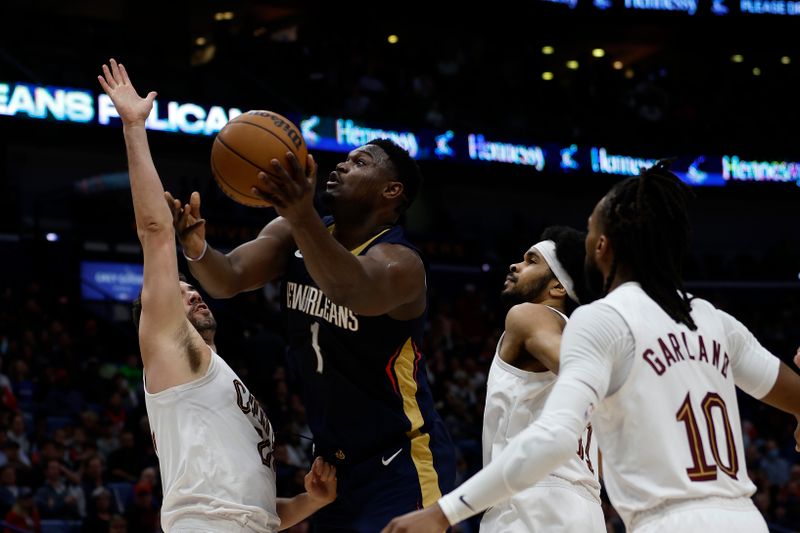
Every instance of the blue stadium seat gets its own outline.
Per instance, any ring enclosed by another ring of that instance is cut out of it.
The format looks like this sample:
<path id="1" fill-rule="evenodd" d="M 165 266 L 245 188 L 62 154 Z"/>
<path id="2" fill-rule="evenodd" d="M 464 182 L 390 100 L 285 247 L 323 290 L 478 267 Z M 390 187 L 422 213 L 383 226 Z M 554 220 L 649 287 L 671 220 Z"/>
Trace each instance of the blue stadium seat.
<path id="1" fill-rule="evenodd" d="M 47 416 L 45 420 L 46 426 L 46 434 L 51 437 L 53 433 L 56 430 L 64 427 L 73 424 L 73 420 L 71 417 L 63 416 Z"/>
<path id="2" fill-rule="evenodd" d="M 80 533 L 82 524 L 81 521 L 71 520 L 42 520 L 41 521 L 41 533 Z"/>

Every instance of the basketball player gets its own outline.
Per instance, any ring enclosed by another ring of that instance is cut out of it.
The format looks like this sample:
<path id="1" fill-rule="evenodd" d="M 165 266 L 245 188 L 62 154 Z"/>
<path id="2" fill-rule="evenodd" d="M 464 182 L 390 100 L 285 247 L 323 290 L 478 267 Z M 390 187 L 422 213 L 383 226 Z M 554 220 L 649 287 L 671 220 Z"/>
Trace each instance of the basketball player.
<path id="1" fill-rule="evenodd" d="M 597 204 L 590 218 L 586 247 L 586 278 L 603 291 L 605 297 L 574 312 L 562 338 L 560 374 L 540 418 L 512 441 L 504 451 L 484 469 L 429 509 L 394 520 L 385 532 L 437 532 L 504 500 L 536 482 L 573 455 L 572 445 L 590 419 L 603 454 L 604 478 L 611 501 L 630 532 L 641 533 L 669 531 L 767 533 L 766 523 L 749 498 L 756 488 L 748 478 L 735 388 L 800 418 L 800 376 L 763 348 L 737 319 L 684 291 L 680 270 L 689 244 L 687 189 L 662 161 L 638 176 L 619 183 Z M 800 427 L 794 434 L 800 446 Z"/>
<path id="2" fill-rule="evenodd" d="M 253 189 L 276 207 L 278 216 L 254 238 L 226 255 L 207 245 L 197 192 L 184 207 L 170 196 L 176 227 L 192 273 L 212 297 L 225 298 L 260 287 L 276 278 L 283 277 L 282 304 L 288 316 L 289 366 L 299 378 L 317 453 L 337 467 L 339 499 L 315 515 L 316 531 L 353 531 L 373 533 L 384 527 L 393 516 L 431 505 L 454 485 L 455 465 L 453 445 L 434 406 L 420 348 L 427 302 L 425 268 L 417 250 L 410 244 L 397 220 L 413 201 L 421 180 L 419 169 L 407 152 L 388 140 L 375 140 L 350 152 L 328 177 L 322 196 L 334 216 L 321 220 L 314 207 L 317 165 L 309 155 L 306 174 L 292 154 L 287 154 L 292 166 L 287 170 L 275 159 L 269 175 L 261 172 L 259 189 Z"/>
<path id="3" fill-rule="evenodd" d="M 585 302 L 589 301 L 583 292 L 584 234 L 569 227 L 556 226 L 545 229 L 540 242 L 528 249 L 521 262 L 511 265 L 501 296 L 506 302 L 514 305 L 506 315 L 505 330 L 500 339 L 488 378 L 483 430 L 484 467 L 501 453 L 511 439 L 533 423 L 541 412 L 558 373 L 561 336 L 567 321 L 566 313 L 577 305 L 579 297 Z M 596 439 L 592 439 L 592 428 L 588 426 L 578 441 L 572 446 L 573 456 L 541 481 L 489 509 L 483 517 L 480 528 L 483 533 L 519 532 L 534 531 L 587 533 L 607 531 L 600 503 L 599 466 Z"/>
<path id="4" fill-rule="evenodd" d="M 144 372 L 146 404 L 160 465 L 164 495 L 161 516 L 164 531 L 269 532 L 288 528 L 336 498 L 335 468 L 318 458 L 305 481 L 307 492 L 289 500 L 275 498 L 275 473 L 272 454 L 274 438 L 271 426 L 261 406 L 234 372 L 216 352 L 214 340 L 217 322 L 195 288 L 179 278 L 171 213 L 163 201 L 164 191 L 150 154 L 144 124 L 157 93 L 151 92 L 144 98 L 139 97 L 132 85 L 123 66 L 111 59 L 98 80 L 115 105 L 123 123 L 137 230 L 144 254 L 144 281 L 141 296 L 134 308 L 134 320 L 138 329 Z"/>

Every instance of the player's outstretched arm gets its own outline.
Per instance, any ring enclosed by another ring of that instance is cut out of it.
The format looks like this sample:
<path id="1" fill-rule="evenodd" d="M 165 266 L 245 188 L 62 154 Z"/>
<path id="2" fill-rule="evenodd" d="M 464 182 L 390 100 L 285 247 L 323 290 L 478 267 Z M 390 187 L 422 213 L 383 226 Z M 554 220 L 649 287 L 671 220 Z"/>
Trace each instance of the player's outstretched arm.
<path id="1" fill-rule="evenodd" d="M 145 127 L 145 123 L 157 93 L 151 91 L 144 99 L 138 95 L 129 78 L 124 66 L 111 59 L 108 65 L 102 65 L 103 75 L 98 76 L 98 81 L 115 106 L 122 121 L 127 153 L 129 174 L 138 236 L 143 248 L 144 258 L 144 280 L 142 292 L 142 312 L 139 329 L 142 358 L 146 369 L 160 357 L 164 357 L 164 344 L 173 340 L 178 329 L 185 326 L 186 320 L 178 280 L 176 252 L 171 213 L 164 201 L 164 190 L 150 153 Z"/>
<path id="2" fill-rule="evenodd" d="M 318 456 L 314 462 L 311 469 L 307 474 L 304 481 L 306 492 L 292 498 L 277 498 L 277 512 L 281 521 L 279 530 L 285 530 L 302 521 L 318 510 L 336 499 L 337 480 L 336 475 L 336 468 L 326 462 Z"/>
<path id="3" fill-rule="evenodd" d="M 781 363 L 777 378 L 775 384 L 767 395 L 762 398 L 762 401 L 772 406 L 794 415 L 797 420 L 797 427 L 794 433 L 794 437 L 796 442 L 796 451 L 800 452 L 800 376 L 786 364 Z M 798 363 L 799 354 L 795 356 L 795 363 Z"/>

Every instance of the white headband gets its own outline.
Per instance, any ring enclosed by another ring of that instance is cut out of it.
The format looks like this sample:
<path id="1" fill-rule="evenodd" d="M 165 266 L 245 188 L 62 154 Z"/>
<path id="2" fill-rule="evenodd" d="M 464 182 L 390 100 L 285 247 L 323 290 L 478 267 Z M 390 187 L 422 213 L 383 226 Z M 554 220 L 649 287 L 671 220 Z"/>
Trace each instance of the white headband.
<path id="1" fill-rule="evenodd" d="M 546 240 L 535 244 L 532 248 L 537 250 L 544 259 L 557 279 L 565 289 L 568 295 L 574 302 L 579 303 L 579 300 L 574 290 L 574 284 L 572 279 L 558 259 L 556 253 L 556 246 L 554 241 L 550 240 Z"/>

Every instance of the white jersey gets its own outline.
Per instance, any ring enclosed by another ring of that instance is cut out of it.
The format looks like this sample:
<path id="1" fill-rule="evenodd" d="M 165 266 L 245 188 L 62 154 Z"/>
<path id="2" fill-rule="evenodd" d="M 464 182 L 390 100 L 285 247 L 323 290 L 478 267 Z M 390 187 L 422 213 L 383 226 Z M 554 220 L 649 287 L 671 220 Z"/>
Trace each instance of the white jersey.
<path id="1" fill-rule="evenodd" d="M 600 504 L 600 487 L 598 476 L 599 469 L 597 443 L 589 425 L 575 446 L 576 454 L 544 479 L 488 510 L 481 521 L 481 532 L 522 531 L 541 528 L 555 530 L 555 524 L 542 524 L 538 517 L 544 516 L 540 507 L 554 507 L 552 515 L 570 516 L 576 509 L 562 509 L 560 503 L 565 500 L 557 497 L 557 492 L 544 490 L 548 497 L 542 497 L 543 492 L 536 488 L 551 487 L 570 488 L 595 501 L 599 518 L 598 526 L 604 529 Z M 488 377 L 482 439 L 484 467 L 503 451 L 510 440 L 527 428 L 539 417 L 557 377 L 552 371 L 532 372 L 519 369 L 501 359 L 500 350 L 505 333 L 498 344 Z M 566 316 L 554 309 L 566 321 Z"/>
<path id="2" fill-rule="evenodd" d="M 756 489 L 748 477 L 734 379 L 734 369 L 739 354 L 728 347 L 728 337 L 719 311 L 706 301 L 697 298 L 692 301 L 691 315 L 698 329 L 694 331 L 672 319 L 634 282 L 619 287 L 602 300 L 616 311 L 628 325 L 634 341 L 634 355 L 628 375 L 618 390 L 603 399 L 591 419 L 604 457 L 604 480 L 615 507 L 629 526 L 636 521 L 636 513 L 652 509 L 665 502 L 714 497 L 734 498 L 750 496 Z"/>
<path id="3" fill-rule="evenodd" d="M 260 405 L 225 361 L 213 352 L 207 373 L 197 380 L 153 394 L 145 393 L 147 411 L 160 465 L 164 496 L 161 513 L 162 525 L 165 531 L 250 531 L 265 533 L 276 531 L 280 521 L 276 512 L 275 472 L 272 457 L 274 437 L 270 423 Z"/>
<path id="4" fill-rule="evenodd" d="M 767 527 L 747 497 L 755 490 L 747 475 L 735 389 L 735 385 L 754 398 L 763 398 L 775 385 L 781 361 L 762 347 L 745 326 L 731 316 L 699 298 L 692 301 L 691 315 L 698 328 L 695 332 L 671 319 L 634 281 L 615 288 L 608 297 L 576 309 L 562 337 L 559 376 L 537 421 L 508 442 L 506 448 L 484 469 L 437 502 L 450 523 L 455 524 L 528 488 L 532 482 L 545 479 L 557 466 L 573 457 L 571 447 L 591 420 L 603 460 L 604 481 L 610 499 L 630 531 L 764 531 Z M 696 515 L 703 516 L 691 524 L 705 524 L 719 516 L 714 526 L 677 527 Z M 669 514 L 667 523 L 653 518 Z M 762 525 L 747 530 L 754 521 Z M 735 522 L 743 527 L 728 527 Z"/>

